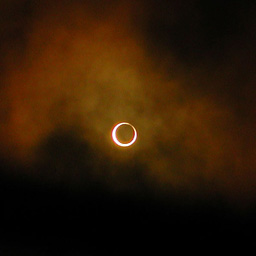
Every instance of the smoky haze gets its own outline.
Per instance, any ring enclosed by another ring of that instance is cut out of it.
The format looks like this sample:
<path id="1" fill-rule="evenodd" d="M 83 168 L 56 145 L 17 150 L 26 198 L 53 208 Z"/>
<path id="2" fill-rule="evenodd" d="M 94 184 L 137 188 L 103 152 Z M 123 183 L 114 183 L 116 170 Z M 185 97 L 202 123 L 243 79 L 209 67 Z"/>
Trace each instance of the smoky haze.
<path id="1" fill-rule="evenodd" d="M 255 137 L 255 73 L 252 68 L 255 64 L 255 6 L 248 1 L 233 1 L 231 6 L 216 0 L 214 5 L 207 5 L 200 1 L 139 1 L 135 3 L 131 1 L 17 1 L 1 1 L 0 8 L 1 16 L 0 29 L 2 37 L 0 44 L 1 57 L 0 118 L 1 158 L 29 168 L 21 168 L 21 172 L 37 179 L 45 178 L 54 183 L 71 184 L 75 186 L 100 182 L 114 189 L 146 188 L 165 192 L 172 188 L 179 193 L 218 194 L 237 203 L 254 200 L 256 176 L 254 171 L 256 166 L 255 157 L 256 150 Z M 111 130 L 115 124 L 124 120 L 134 125 L 138 132 L 138 141 L 129 149 L 118 149 L 111 140 Z"/>

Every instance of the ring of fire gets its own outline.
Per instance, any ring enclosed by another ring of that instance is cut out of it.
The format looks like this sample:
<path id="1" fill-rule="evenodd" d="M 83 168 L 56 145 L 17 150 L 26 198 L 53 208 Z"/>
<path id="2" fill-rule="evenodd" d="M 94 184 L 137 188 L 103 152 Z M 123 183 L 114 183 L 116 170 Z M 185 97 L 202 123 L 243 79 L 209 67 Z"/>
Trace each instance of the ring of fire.
<path id="1" fill-rule="evenodd" d="M 134 126 L 129 123 L 125 122 L 123 122 L 118 124 L 113 128 L 112 133 L 112 138 L 114 142 L 115 143 L 119 146 L 124 147 L 128 147 L 135 143 L 135 142 L 137 138 L 137 132 Z M 117 129 L 121 126 L 123 125 L 127 125 L 131 127 L 133 129 L 134 133 L 133 139 L 130 142 L 126 143 L 122 143 L 118 140 L 116 135 L 117 131 Z"/>

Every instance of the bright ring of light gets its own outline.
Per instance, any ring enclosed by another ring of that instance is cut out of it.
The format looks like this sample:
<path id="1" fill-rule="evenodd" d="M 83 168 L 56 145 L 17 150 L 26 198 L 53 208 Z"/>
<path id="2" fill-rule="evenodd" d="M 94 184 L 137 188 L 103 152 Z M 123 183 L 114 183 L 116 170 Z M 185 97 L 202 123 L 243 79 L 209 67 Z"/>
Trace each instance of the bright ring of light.
<path id="1" fill-rule="evenodd" d="M 113 140 L 118 146 L 125 147 L 131 146 L 136 141 L 137 137 L 137 132 L 135 128 L 135 127 L 130 124 L 126 122 L 123 122 L 118 124 L 113 128 L 112 133 L 112 138 Z M 132 128 L 134 132 L 134 136 L 132 140 L 128 143 L 122 143 L 118 140 L 116 135 L 117 129 L 121 126 L 123 125 L 127 125 L 131 127 L 132 127 Z"/>

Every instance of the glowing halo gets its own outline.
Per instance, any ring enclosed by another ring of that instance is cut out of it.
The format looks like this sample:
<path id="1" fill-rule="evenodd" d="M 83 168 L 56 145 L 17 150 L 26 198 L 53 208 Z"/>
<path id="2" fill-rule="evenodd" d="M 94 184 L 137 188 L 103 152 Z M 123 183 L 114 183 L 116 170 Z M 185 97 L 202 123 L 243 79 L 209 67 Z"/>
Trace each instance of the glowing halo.
<path id="1" fill-rule="evenodd" d="M 137 132 L 135 128 L 135 127 L 130 124 L 126 122 L 123 122 L 118 124 L 113 128 L 112 133 L 112 138 L 115 143 L 119 146 L 124 147 L 128 147 L 132 145 L 136 141 L 137 137 Z M 117 129 L 121 126 L 123 125 L 127 125 L 131 127 L 132 127 L 132 128 L 134 132 L 134 136 L 132 140 L 128 143 L 122 143 L 118 140 L 116 135 Z"/>

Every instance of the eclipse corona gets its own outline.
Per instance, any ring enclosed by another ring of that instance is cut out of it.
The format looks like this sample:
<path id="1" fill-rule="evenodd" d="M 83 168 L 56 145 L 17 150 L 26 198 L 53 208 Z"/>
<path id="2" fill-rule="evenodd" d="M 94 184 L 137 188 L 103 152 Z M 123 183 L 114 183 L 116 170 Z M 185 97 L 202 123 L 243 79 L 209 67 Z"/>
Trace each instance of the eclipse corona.
<path id="1" fill-rule="evenodd" d="M 121 123 L 116 124 L 112 131 L 112 138 L 115 144 L 116 144 L 121 147 L 128 147 L 135 143 L 135 142 L 137 138 L 137 132 L 134 126 L 129 123 L 125 122 L 121 122 Z M 133 137 L 131 141 L 127 143 L 121 143 L 118 139 L 116 134 L 118 129 L 119 128 L 124 125 L 130 126 L 133 130 L 133 134 L 134 133 Z"/>

